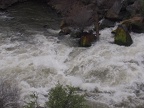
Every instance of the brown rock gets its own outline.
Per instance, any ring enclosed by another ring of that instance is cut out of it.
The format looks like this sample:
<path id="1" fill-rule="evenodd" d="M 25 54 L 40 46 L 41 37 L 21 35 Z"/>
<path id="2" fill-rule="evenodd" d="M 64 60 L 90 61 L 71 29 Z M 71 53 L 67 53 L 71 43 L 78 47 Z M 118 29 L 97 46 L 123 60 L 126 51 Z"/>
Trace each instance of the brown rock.
<path id="1" fill-rule="evenodd" d="M 127 20 L 125 20 L 120 23 L 121 25 L 125 25 L 126 26 L 128 30 L 139 33 L 144 33 L 144 17 L 138 16 L 131 18 Z"/>

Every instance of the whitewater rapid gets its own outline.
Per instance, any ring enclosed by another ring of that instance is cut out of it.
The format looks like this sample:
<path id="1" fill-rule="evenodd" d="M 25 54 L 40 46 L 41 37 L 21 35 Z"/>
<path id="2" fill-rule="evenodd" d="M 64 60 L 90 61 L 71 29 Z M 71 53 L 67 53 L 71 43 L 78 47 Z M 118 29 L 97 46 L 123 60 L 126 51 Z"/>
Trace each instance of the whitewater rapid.
<path id="1" fill-rule="evenodd" d="M 48 29 L 44 31 L 37 31 L 30 29 L 21 32 L 17 31 L 13 31 L 7 26 L 4 28 L 0 25 L 1 30 L 0 31 L 0 77 L 5 78 L 10 78 L 17 81 L 19 87 L 21 91 L 21 100 L 26 100 L 28 96 L 34 92 L 37 92 L 39 96 L 39 102 L 42 106 L 47 99 L 45 96 L 51 88 L 55 87 L 58 82 L 64 85 L 69 85 L 77 87 L 86 92 L 86 98 L 94 103 L 92 104 L 97 104 L 101 103 L 103 105 L 99 108 L 118 108 L 116 107 L 125 108 L 135 108 L 144 105 L 144 46 L 144 35 L 142 32 L 141 34 L 131 33 L 132 38 L 134 42 L 130 47 L 120 46 L 110 43 L 114 40 L 111 31 L 115 28 L 107 28 L 100 31 L 100 41 L 94 43 L 91 47 L 87 48 L 77 47 L 74 42 L 72 46 L 73 39 L 69 35 L 65 36 L 61 39 L 57 34 L 60 30 Z M 12 18 L 5 15 L 4 13 L 0 13 L 0 20 L 11 20 Z"/>
<path id="2" fill-rule="evenodd" d="M 141 90 L 137 87 L 144 84 L 144 49 L 143 51 L 144 43 L 143 44 L 144 39 L 143 34 L 139 34 L 131 33 L 134 43 L 129 47 L 120 46 L 109 43 L 113 41 L 112 35 L 110 32 L 112 28 L 101 30 L 101 40 L 89 48 L 71 47 L 64 44 L 60 42 L 57 37 L 49 36 L 48 37 L 42 34 L 38 34 L 34 35 L 32 39 L 32 43 L 20 41 L 11 42 L 11 37 L 5 39 L 1 39 L 0 46 L 0 76 L 5 77 L 12 77 L 19 82 L 19 86 L 22 92 L 22 98 L 34 91 L 42 95 L 46 95 L 48 91 L 58 83 L 65 85 L 69 85 L 77 87 L 88 92 L 88 98 L 93 100 L 105 103 L 109 105 L 120 103 L 124 101 L 128 101 L 129 103 L 129 98 L 136 99 L 140 100 L 138 101 L 143 103 L 144 89 L 143 85 Z M 141 94 L 139 98 L 136 93 L 136 90 L 139 90 Z M 46 101 L 43 96 L 43 100 L 39 100 L 43 102 Z M 1 34 L 0 37 L 2 38 L 4 34 Z"/>

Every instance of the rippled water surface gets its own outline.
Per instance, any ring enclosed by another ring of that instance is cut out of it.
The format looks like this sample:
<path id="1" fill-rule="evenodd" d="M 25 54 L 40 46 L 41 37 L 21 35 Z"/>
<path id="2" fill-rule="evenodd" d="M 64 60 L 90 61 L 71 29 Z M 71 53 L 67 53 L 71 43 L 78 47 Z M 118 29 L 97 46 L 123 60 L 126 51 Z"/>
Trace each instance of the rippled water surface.
<path id="1" fill-rule="evenodd" d="M 24 4 L 15 5 L 4 12 L 0 12 L 0 77 L 11 77 L 19 82 L 19 86 L 21 89 L 21 98 L 24 99 L 35 90 L 40 96 L 39 100 L 42 105 L 47 99 L 42 95 L 46 95 L 49 90 L 57 84 L 57 82 L 66 85 L 70 85 L 78 87 L 83 90 L 85 90 L 87 95 L 87 99 L 91 101 L 91 105 L 95 108 L 143 108 L 144 102 L 144 38 L 144 34 L 139 34 L 131 33 L 132 38 L 134 42 L 130 47 L 119 46 L 111 43 L 113 39 L 111 32 L 112 28 L 108 28 L 101 31 L 101 38 L 99 42 L 95 43 L 92 47 L 88 48 L 84 48 L 76 47 L 72 40 L 69 36 L 64 36 L 62 40 L 58 37 L 60 17 L 46 6 L 47 5 L 29 2 L 25 2 Z"/>

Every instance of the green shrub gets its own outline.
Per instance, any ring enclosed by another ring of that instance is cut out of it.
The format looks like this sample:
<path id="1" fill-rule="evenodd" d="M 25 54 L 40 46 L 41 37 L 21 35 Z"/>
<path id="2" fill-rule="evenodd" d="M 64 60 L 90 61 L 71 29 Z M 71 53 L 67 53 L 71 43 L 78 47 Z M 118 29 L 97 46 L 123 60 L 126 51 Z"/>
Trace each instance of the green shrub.
<path id="1" fill-rule="evenodd" d="M 30 96 L 29 102 L 26 102 L 26 106 L 25 104 L 24 108 L 37 108 L 38 106 L 38 101 L 37 103 L 38 97 L 39 96 L 35 93 L 32 93 Z"/>
<path id="2" fill-rule="evenodd" d="M 86 99 L 85 101 L 84 95 L 79 95 L 77 92 L 77 88 L 72 87 L 68 86 L 64 87 L 62 85 L 58 84 L 55 88 L 51 89 L 51 91 L 49 93 L 49 100 L 46 104 L 47 107 L 50 108 L 88 108 L 88 107 L 85 103 Z"/>

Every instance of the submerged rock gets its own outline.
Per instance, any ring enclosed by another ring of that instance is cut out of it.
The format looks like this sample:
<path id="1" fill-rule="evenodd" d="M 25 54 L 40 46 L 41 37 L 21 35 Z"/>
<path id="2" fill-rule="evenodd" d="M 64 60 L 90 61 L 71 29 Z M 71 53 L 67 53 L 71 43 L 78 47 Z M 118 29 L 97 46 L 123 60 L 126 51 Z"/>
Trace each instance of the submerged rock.
<path id="1" fill-rule="evenodd" d="M 114 39 L 114 43 L 119 45 L 130 46 L 133 42 L 133 41 L 127 29 L 125 29 L 127 28 L 122 25 L 119 25 L 117 29 L 116 30 Z"/>
<path id="2" fill-rule="evenodd" d="M 91 33 L 84 32 L 81 37 L 79 43 L 81 48 L 82 47 L 89 47 L 93 44 L 92 43 L 96 41 L 97 39 L 95 35 Z"/>

